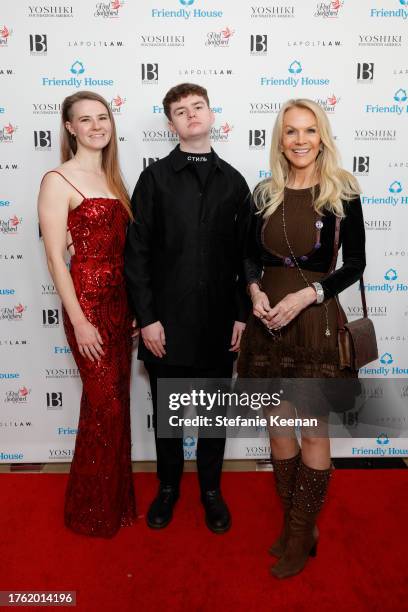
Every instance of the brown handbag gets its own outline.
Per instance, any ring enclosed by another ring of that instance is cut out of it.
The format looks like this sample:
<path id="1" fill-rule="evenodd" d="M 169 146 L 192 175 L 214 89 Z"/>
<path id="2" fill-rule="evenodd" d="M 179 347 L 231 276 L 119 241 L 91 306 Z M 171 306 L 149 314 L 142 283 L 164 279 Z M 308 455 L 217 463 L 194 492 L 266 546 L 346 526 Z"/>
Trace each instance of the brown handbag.
<path id="1" fill-rule="evenodd" d="M 337 297 L 335 298 L 337 307 L 338 333 L 339 363 L 340 369 L 350 368 L 356 370 L 373 361 L 378 358 L 378 350 L 374 325 L 368 317 L 363 276 L 359 278 L 363 313 L 363 317 L 351 322 L 348 322 L 342 310 Z M 333 258 L 330 270 L 332 273 L 336 267 L 339 244 L 340 224 L 340 219 L 336 218 L 336 223 Z"/>

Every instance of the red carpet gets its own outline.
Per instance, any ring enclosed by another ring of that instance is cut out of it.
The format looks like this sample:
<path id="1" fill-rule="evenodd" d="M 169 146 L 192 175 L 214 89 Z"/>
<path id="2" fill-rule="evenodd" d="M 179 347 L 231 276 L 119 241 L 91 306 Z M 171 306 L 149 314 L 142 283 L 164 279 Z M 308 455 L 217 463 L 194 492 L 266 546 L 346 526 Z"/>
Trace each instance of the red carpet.
<path id="1" fill-rule="evenodd" d="M 184 474 L 181 498 L 176 508 L 175 518 L 168 528 L 158 533 L 148 529 L 142 517 L 132 528 L 125 528 L 112 540 L 91 539 L 70 533 L 61 523 L 66 475 L 1 474 L 0 590 L 77 590 L 77 610 L 89 612 L 134 611 L 148 612 L 168 609 L 172 612 L 258 612 L 280 609 L 284 611 L 388 611 L 406 608 L 408 589 L 407 571 L 408 543 L 406 524 L 408 513 L 407 470 L 337 470 L 334 474 L 328 504 L 321 515 L 320 526 L 322 535 L 317 557 L 311 560 L 302 575 L 283 581 L 275 580 L 267 573 L 273 559 L 266 553 L 280 526 L 281 512 L 271 483 L 273 476 L 269 473 L 226 473 L 223 477 L 223 491 L 233 513 L 233 526 L 230 532 L 221 536 L 210 533 L 204 525 L 196 474 Z M 139 514 L 144 514 L 156 489 L 155 475 L 135 474 Z"/>

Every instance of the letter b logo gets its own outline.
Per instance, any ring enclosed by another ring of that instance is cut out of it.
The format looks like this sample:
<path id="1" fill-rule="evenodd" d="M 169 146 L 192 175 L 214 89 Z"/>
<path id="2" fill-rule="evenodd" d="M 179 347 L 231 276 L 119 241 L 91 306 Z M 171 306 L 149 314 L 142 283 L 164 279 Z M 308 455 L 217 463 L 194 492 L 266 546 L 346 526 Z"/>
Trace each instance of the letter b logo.
<path id="1" fill-rule="evenodd" d="M 46 394 L 47 404 L 47 408 L 62 408 L 62 392 L 47 392 Z"/>
<path id="2" fill-rule="evenodd" d="M 142 64 L 142 81 L 157 81 L 158 79 L 158 65 L 157 63 L 151 64 L 153 63 L 145 63 L 147 64 Z"/>
<path id="3" fill-rule="evenodd" d="M 265 145 L 265 130 L 250 130 L 249 133 L 249 144 L 250 148 L 263 148 Z"/>
<path id="4" fill-rule="evenodd" d="M 358 81 L 362 81 L 373 80 L 374 74 L 374 63 L 368 63 L 364 62 L 362 63 L 358 63 L 357 66 L 357 79 Z"/>
<path id="5" fill-rule="evenodd" d="M 370 161 L 369 156 L 357 156 L 353 158 L 353 173 L 358 174 L 368 174 L 369 172 L 369 165 Z"/>
<path id="6" fill-rule="evenodd" d="M 51 148 L 51 133 L 52 132 L 48 131 L 39 130 L 34 132 L 34 140 L 35 148 Z"/>
<path id="7" fill-rule="evenodd" d="M 30 51 L 36 53 L 46 53 L 47 51 L 47 35 L 43 34 L 37 34 L 33 35 L 30 35 Z"/>
<path id="8" fill-rule="evenodd" d="M 46 326 L 55 325 L 59 325 L 59 313 L 58 309 L 45 309 L 47 310 L 43 310 L 43 325 Z"/>
<path id="9" fill-rule="evenodd" d="M 251 35 L 250 40 L 250 47 L 251 53 L 266 53 L 267 51 L 267 35 L 262 35 L 256 34 L 258 35 Z"/>

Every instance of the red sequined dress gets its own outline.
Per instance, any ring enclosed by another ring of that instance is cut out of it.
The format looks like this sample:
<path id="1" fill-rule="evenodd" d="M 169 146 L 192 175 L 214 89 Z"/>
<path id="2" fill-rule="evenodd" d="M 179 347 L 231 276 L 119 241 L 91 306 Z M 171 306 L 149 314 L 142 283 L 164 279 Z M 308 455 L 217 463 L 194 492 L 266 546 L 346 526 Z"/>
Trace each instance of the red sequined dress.
<path id="1" fill-rule="evenodd" d="M 103 340 L 104 354 L 100 361 L 91 361 L 79 353 L 72 324 L 63 308 L 64 326 L 68 342 L 80 372 L 83 388 L 77 437 L 65 499 L 65 525 L 78 533 L 111 538 L 121 526 L 131 525 L 135 517 L 135 505 L 131 461 L 130 400 L 131 332 L 131 318 L 125 286 L 123 256 L 128 218 L 125 208 L 118 199 L 102 198 L 87 198 L 72 185 L 83 197 L 82 203 L 68 213 L 68 226 L 75 252 L 71 259 L 70 271 L 78 300 L 86 317 L 98 330 Z"/>

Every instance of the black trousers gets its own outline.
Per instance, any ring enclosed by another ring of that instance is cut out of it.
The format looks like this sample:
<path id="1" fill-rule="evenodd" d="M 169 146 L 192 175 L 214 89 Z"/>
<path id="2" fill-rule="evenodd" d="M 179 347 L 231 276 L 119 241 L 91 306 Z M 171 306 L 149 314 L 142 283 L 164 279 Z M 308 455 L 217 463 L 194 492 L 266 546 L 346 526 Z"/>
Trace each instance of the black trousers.
<path id="1" fill-rule="evenodd" d="M 157 474 L 161 483 L 178 487 L 183 473 L 184 459 L 183 438 L 157 438 L 157 378 L 231 378 L 232 374 L 233 364 L 231 359 L 231 362 L 212 368 L 202 369 L 185 366 L 176 366 L 144 362 L 144 364 L 149 375 L 153 406 L 153 419 L 157 458 Z M 197 444 L 197 468 L 201 492 L 203 492 L 220 488 L 220 483 L 225 445 L 225 438 L 209 438 L 199 437 Z"/>

